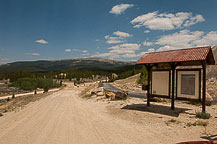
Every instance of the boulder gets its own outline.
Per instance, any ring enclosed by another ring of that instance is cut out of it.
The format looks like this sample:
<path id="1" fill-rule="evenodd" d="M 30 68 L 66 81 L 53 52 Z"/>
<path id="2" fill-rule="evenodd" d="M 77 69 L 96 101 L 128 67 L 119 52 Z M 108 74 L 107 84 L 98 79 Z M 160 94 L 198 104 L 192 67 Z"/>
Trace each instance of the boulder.
<path id="1" fill-rule="evenodd" d="M 158 97 L 152 97 L 150 100 L 153 102 L 163 102 L 163 99 Z"/>
<path id="2" fill-rule="evenodd" d="M 118 91 L 117 93 L 116 91 L 115 98 L 116 99 L 126 99 L 128 94 L 127 92 L 122 91 Z"/>
<path id="3" fill-rule="evenodd" d="M 96 95 L 99 96 L 104 96 L 104 92 L 100 91 L 101 92 L 97 92 Z"/>
<path id="4" fill-rule="evenodd" d="M 206 105 L 208 105 L 212 103 L 213 102 L 213 98 L 211 97 L 209 93 L 206 92 Z"/>
<path id="5" fill-rule="evenodd" d="M 102 87 L 97 87 L 99 88 L 95 88 L 95 89 L 91 91 L 91 95 L 92 94 L 98 95 L 96 94 L 99 93 L 101 94 L 104 93 L 104 88 Z M 102 93 L 100 93 L 101 91 Z"/>
<path id="6" fill-rule="evenodd" d="M 116 99 L 115 98 L 115 94 L 112 92 L 107 92 L 105 96 L 106 96 L 106 98 Z"/>

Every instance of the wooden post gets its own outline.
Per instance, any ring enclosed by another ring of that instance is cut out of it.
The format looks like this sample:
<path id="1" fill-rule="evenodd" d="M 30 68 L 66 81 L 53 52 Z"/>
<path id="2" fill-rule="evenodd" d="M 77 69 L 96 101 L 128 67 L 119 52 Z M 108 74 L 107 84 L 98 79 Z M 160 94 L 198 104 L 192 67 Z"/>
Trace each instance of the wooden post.
<path id="1" fill-rule="evenodd" d="M 152 66 L 150 64 L 146 64 L 148 65 L 145 65 L 148 72 L 148 80 L 147 93 L 147 105 L 149 108 L 150 104 L 150 79 L 151 81 L 150 77 L 151 79 L 150 75 L 151 77 L 151 72 Z"/>
<path id="2" fill-rule="evenodd" d="M 175 81 L 175 72 L 176 64 L 172 63 L 171 65 L 172 75 L 172 92 L 171 105 L 171 109 L 174 110 L 175 109 L 174 100 L 175 102 L 174 97 Z"/>
<path id="3" fill-rule="evenodd" d="M 206 61 L 202 61 L 203 73 L 203 88 L 202 103 L 202 112 L 204 112 L 205 114 L 206 110 Z"/>
<path id="4" fill-rule="evenodd" d="M 201 68 L 199 71 L 199 102 L 201 102 Z"/>

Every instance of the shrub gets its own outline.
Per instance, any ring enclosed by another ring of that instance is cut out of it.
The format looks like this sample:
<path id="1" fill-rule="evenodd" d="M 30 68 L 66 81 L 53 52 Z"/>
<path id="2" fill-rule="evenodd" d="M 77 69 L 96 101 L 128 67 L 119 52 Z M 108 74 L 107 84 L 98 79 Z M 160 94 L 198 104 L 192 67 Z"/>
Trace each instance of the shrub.
<path id="1" fill-rule="evenodd" d="M 16 98 L 15 97 L 15 94 L 13 92 L 12 99 Z"/>
<path id="2" fill-rule="evenodd" d="M 202 126 L 206 127 L 208 124 L 208 122 L 198 121 L 197 121 L 193 123 L 189 122 L 187 124 L 188 127 L 193 126 Z"/>
<path id="3" fill-rule="evenodd" d="M 24 90 L 36 90 L 38 88 L 43 88 L 45 90 L 49 90 L 51 88 L 60 87 L 60 83 L 59 85 L 56 81 L 55 83 L 52 79 L 34 78 L 21 78 L 19 79 L 10 85 L 11 86 L 17 87 Z"/>
<path id="4" fill-rule="evenodd" d="M 196 112 L 196 117 L 203 119 L 208 119 L 212 116 L 208 113 L 200 112 Z"/>
<path id="5" fill-rule="evenodd" d="M 1 114 L 0 112 L 0 117 L 3 116 L 2 112 Z"/>

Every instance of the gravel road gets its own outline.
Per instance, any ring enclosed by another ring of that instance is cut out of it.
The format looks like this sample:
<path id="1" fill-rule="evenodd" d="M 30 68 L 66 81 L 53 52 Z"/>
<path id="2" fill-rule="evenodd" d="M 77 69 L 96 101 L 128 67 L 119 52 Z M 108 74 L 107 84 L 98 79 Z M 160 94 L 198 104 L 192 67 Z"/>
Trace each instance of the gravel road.
<path id="1" fill-rule="evenodd" d="M 158 134 L 158 132 L 154 131 L 150 128 L 145 129 L 138 126 L 125 120 L 119 119 L 112 116 L 107 113 L 106 106 L 95 102 L 88 101 L 79 97 L 79 90 L 73 89 L 63 89 L 36 102 L 30 104 L 18 112 L 11 112 L 6 114 L 2 117 L 0 117 L 0 144 L 70 144 L 103 144 L 107 143 L 110 144 L 117 143 L 115 144 L 154 143 L 170 143 L 173 139 L 168 136 Z"/>

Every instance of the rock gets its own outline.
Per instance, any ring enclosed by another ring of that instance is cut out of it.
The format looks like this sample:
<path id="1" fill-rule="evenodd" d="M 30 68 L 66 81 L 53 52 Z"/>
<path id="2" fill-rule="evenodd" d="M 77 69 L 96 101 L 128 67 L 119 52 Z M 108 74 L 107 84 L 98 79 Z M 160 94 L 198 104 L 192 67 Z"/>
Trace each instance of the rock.
<path id="1" fill-rule="evenodd" d="M 96 95 L 99 96 L 104 96 L 104 92 L 100 91 L 101 92 L 97 92 Z"/>
<path id="2" fill-rule="evenodd" d="M 213 102 L 213 98 L 209 95 L 210 94 L 206 92 L 206 105 L 208 105 L 212 103 Z"/>
<path id="3" fill-rule="evenodd" d="M 115 99 L 126 99 L 128 94 L 127 92 L 122 91 L 118 91 L 117 93 L 116 91 Z"/>
<path id="4" fill-rule="evenodd" d="M 99 94 L 105 93 L 104 92 L 104 88 L 103 87 L 99 87 L 91 91 L 91 94 L 96 94 L 97 96 L 97 93 L 101 92 L 103 92 Z"/>
<path id="5" fill-rule="evenodd" d="M 162 98 L 156 97 L 152 97 L 150 100 L 153 102 L 163 102 Z"/>
<path id="6" fill-rule="evenodd" d="M 116 99 L 115 98 L 115 94 L 112 92 L 107 92 L 105 96 L 106 96 L 106 98 Z"/>

